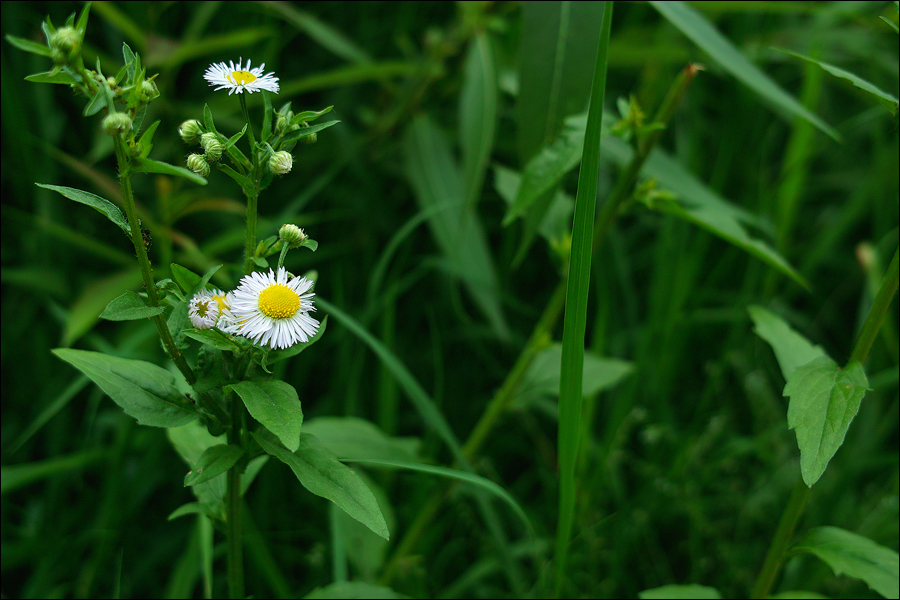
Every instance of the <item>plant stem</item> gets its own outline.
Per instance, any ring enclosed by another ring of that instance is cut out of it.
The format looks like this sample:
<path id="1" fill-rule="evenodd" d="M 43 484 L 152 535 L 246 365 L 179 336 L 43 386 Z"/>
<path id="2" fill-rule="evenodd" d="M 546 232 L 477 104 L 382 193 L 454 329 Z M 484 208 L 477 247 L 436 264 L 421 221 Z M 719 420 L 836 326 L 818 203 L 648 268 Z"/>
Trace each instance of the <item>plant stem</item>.
<path id="1" fill-rule="evenodd" d="M 779 523 L 761 570 L 749 598 L 756 599 L 766 598 L 777 574 L 785 555 L 789 543 L 792 538 L 796 526 L 808 502 L 811 489 L 805 483 L 802 478 L 798 478 L 784 512 Z"/>
<path id="2" fill-rule="evenodd" d="M 151 266 L 143 240 L 139 219 L 136 214 L 135 203 L 130 178 L 129 163 L 121 137 L 117 135 L 114 139 L 115 151 L 120 175 L 119 179 L 127 218 L 131 229 L 131 236 L 146 292 L 151 306 L 156 307 L 161 306 L 153 278 Z M 156 327 L 167 353 L 182 373 L 189 384 L 193 385 L 197 381 L 193 371 L 178 348 L 163 316 L 155 315 L 152 319 Z"/>
<path id="3" fill-rule="evenodd" d="M 249 138 L 251 157 L 251 165 L 250 179 L 254 182 L 255 192 L 251 195 L 245 190 L 247 197 L 247 205 L 246 214 L 247 224 L 246 228 L 244 273 L 249 275 L 253 270 L 254 264 L 253 259 L 255 252 L 256 243 L 257 209 L 259 190 L 259 176 L 258 159 L 254 134 L 247 107 L 245 96 L 242 92 L 239 96 L 243 115 L 247 125 L 247 131 Z"/>
<path id="4" fill-rule="evenodd" d="M 241 517 L 242 505 L 240 489 L 241 485 L 241 470 L 243 461 L 239 461 L 227 471 L 226 511 L 227 515 L 227 562 L 229 598 L 244 598 L 244 583 L 242 549 L 242 540 Z M 243 408 L 243 402 L 236 393 L 232 393 L 231 402 L 231 412 L 232 426 L 228 434 L 229 444 L 242 447 L 241 428 Z"/>
<path id="5" fill-rule="evenodd" d="M 799 519 L 802 515 L 809 499 L 810 489 L 801 478 L 796 484 L 779 524 L 750 597 L 755 598 L 766 598 L 784 559 L 787 548 Z M 876 295 L 871 308 L 858 337 L 853 351 L 848 361 L 847 366 L 857 363 L 864 364 L 898 288 L 898 260 L 900 260 L 900 247 L 898 247 L 886 274 Z"/>
<path id="6" fill-rule="evenodd" d="M 848 365 L 856 363 L 865 363 L 870 350 L 887 314 L 894 295 L 898 288 L 898 256 L 900 256 L 900 247 L 898 247 L 873 302 L 868 315 L 859 335 L 854 349 L 848 361 Z"/>

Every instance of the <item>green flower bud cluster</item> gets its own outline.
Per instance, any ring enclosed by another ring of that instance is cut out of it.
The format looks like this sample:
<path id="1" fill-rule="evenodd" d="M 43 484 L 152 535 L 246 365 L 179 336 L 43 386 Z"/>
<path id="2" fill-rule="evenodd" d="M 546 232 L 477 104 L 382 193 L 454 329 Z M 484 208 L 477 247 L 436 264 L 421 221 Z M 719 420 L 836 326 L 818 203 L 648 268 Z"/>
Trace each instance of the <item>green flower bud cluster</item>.
<path id="1" fill-rule="evenodd" d="M 210 168 L 209 164 L 204 156 L 199 154 L 190 154 L 187 159 L 187 166 L 189 170 L 203 177 L 209 176 Z"/>
<path id="2" fill-rule="evenodd" d="M 217 162 L 221 157 L 224 148 L 222 142 L 217 134 L 212 132 L 202 133 L 200 140 L 208 162 Z"/>
<path id="3" fill-rule="evenodd" d="M 50 43 L 51 57 L 56 65 L 65 65 L 76 59 L 80 53 L 83 38 L 82 33 L 72 27 L 65 26 L 58 29 L 50 38 Z"/>

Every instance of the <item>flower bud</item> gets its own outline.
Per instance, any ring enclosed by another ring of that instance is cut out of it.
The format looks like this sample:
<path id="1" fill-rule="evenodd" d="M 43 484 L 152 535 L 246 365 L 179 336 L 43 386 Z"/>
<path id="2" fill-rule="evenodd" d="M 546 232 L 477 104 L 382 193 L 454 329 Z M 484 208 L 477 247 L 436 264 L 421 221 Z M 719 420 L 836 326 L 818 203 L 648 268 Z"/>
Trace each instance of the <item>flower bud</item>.
<path id="1" fill-rule="evenodd" d="M 298 248 L 308 237 L 303 230 L 303 229 L 293 224 L 284 224 L 279 231 L 279 238 L 291 248 Z"/>
<path id="2" fill-rule="evenodd" d="M 50 37 L 50 49 L 57 48 L 69 58 L 74 58 L 80 50 L 82 39 L 82 35 L 75 29 L 71 27 L 61 27 Z"/>
<path id="3" fill-rule="evenodd" d="M 153 80 L 145 80 L 142 84 L 140 101 L 147 103 L 153 100 L 159 96 L 159 92 L 157 86 Z"/>
<path id="4" fill-rule="evenodd" d="M 201 145 L 205 152 L 207 160 L 214 163 L 220 159 L 223 151 L 223 146 L 217 135 L 212 132 L 201 134 Z"/>
<path id="5" fill-rule="evenodd" d="M 190 154 L 187 159 L 187 166 L 189 170 L 203 177 L 209 176 L 210 168 L 208 163 L 204 156 L 199 154 Z"/>
<path id="6" fill-rule="evenodd" d="M 105 117 L 102 123 L 103 130 L 110 136 L 126 133 L 132 129 L 132 120 L 126 113 L 112 113 Z"/>
<path id="7" fill-rule="evenodd" d="M 314 132 L 311 134 L 303 137 L 298 140 L 302 143 L 307 144 L 312 144 L 316 143 L 317 139 L 317 134 Z"/>
<path id="8" fill-rule="evenodd" d="M 292 168 L 292 157 L 290 153 L 285 151 L 278 151 L 270 158 L 268 164 L 269 168 L 274 174 L 281 175 L 289 173 Z"/>
<path id="9" fill-rule="evenodd" d="M 110 88 L 115 88 L 116 86 L 116 78 L 111 76 L 106 79 L 106 81 Z"/>
<path id="10" fill-rule="evenodd" d="M 288 118 L 284 114 L 278 113 L 276 117 L 276 121 L 275 125 L 274 130 L 275 135 L 279 135 L 283 134 L 289 122 Z"/>
<path id="11" fill-rule="evenodd" d="M 195 119 L 185 121 L 181 124 L 178 130 L 180 136 L 185 143 L 192 144 L 197 143 L 200 139 L 200 137 L 203 132 L 203 128 L 200 123 L 200 122 Z"/>

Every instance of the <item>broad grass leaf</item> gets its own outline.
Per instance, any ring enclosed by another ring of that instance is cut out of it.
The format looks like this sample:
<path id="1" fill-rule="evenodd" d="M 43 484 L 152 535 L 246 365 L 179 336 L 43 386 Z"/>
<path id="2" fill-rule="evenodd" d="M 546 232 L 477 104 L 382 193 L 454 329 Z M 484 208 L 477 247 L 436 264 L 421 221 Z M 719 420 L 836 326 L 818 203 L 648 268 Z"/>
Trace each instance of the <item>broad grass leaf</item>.
<path id="1" fill-rule="evenodd" d="M 301 437 L 298 450 L 292 453 L 265 434 L 252 433 L 254 438 L 266 452 L 288 465 L 304 487 L 312 493 L 333 502 L 355 519 L 367 526 L 374 532 L 385 539 L 389 538 L 388 529 L 375 497 L 365 484 L 353 470 L 344 465 L 313 436 L 305 434 Z"/>
<path id="2" fill-rule="evenodd" d="M 310 600 L 338 600 L 345 599 L 349 600 L 378 599 L 397 599 L 405 597 L 398 594 L 389 588 L 373 584 L 355 581 L 342 581 L 333 583 L 321 588 L 317 588 L 303 598 Z"/>
<path id="3" fill-rule="evenodd" d="M 51 185 L 37 183 L 36 186 L 55 191 L 67 198 L 74 201 L 90 206 L 103 214 L 111 221 L 123 230 L 126 234 L 130 234 L 131 228 L 125 216 L 119 208 L 111 202 L 101 197 L 94 194 L 73 188 Z"/>
<path id="4" fill-rule="evenodd" d="M 709 55 L 711 59 L 718 63 L 727 71 L 777 108 L 789 115 L 803 118 L 837 141 L 841 141 L 841 136 L 825 122 L 806 108 L 795 98 L 784 90 L 765 73 L 753 64 L 723 35 L 700 13 L 681 1 L 650 1 L 651 5 L 676 27 Z"/>
<path id="5" fill-rule="evenodd" d="M 788 324 L 775 314 L 759 306 L 749 306 L 748 311 L 755 325 L 754 332 L 764 340 L 769 343 L 775 353 L 785 379 L 787 381 L 796 368 L 826 354 L 820 346 L 812 344 L 801 335 L 792 329 Z"/>
<path id="6" fill-rule="evenodd" d="M 868 382 L 862 366 L 857 363 L 843 370 L 829 356 L 821 356 L 795 369 L 789 378 L 784 389 L 784 395 L 790 397 L 787 419 L 789 428 L 795 429 L 801 456 L 801 474 L 805 483 L 810 487 L 821 477 L 831 459 L 842 444 L 850 424 L 857 413 L 862 399 L 868 388 Z"/>
<path id="7" fill-rule="evenodd" d="M 150 306 L 145 298 L 132 291 L 127 291 L 112 300 L 100 314 L 99 317 L 107 320 L 115 321 L 138 320 L 152 317 L 163 313 L 165 308 L 161 306 L 157 307 Z"/>
<path id="8" fill-rule="evenodd" d="M 871 95 L 887 109 L 891 115 L 897 115 L 898 109 L 898 98 L 860 77 L 839 67 L 818 60 L 801 54 L 779 48 L 778 50 L 806 61 L 818 65 L 824 70 L 833 76 L 847 80 L 855 86 Z"/>
<path id="9" fill-rule="evenodd" d="M 719 600 L 722 596 L 715 588 L 694 584 L 681 585 L 671 584 L 638 592 L 638 597 L 643 600 L 663 600 L 670 599 L 699 600 Z"/>
<path id="10" fill-rule="evenodd" d="M 96 352 L 64 348 L 59 348 L 52 351 L 58 357 L 74 366 L 93 381 L 129 415 L 137 419 L 139 424 L 163 427 L 179 427 L 198 418 L 198 412 L 188 399 L 176 388 L 174 374 L 149 362 L 119 358 Z"/>
<path id="11" fill-rule="evenodd" d="M 825 526 L 814 528 L 805 533 L 793 547 L 793 551 L 812 553 L 829 565 L 838 576 L 842 574 L 862 580 L 872 589 L 886 598 L 898 599 L 898 586 L 900 586 L 900 560 L 896 551 L 880 545 L 861 535 L 835 527 Z"/>
<path id="12" fill-rule="evenodd" d="M 305 423 L 303 432 L 314 435 L 325 447 L 340 459 L 365 458 L 418 462 L 418 451 L 421 441 L 417 438 L 396 438 L 388 436 L 371 422 L 355 417 L 318 417 Z"/>
<path id="13" fill-rule="evenodd" d="M 406 170 L 420 207 L 424 210 L 440 205 L 451 205 L 448 209 L 431 213 L 428 222 L 435 240 L 442 251 L 452 272 L 462 280 L 475 301 L 501 339 L 508 339 L 509 333 L 501 308 L 499 289 L 489 249 L 477 215 L 465 204 L 462 178 L 444 135 L 427 116 L 418 116 L 407 130 L 404 145 L 406 156 Z"/>
<path id="14" fill-rule="evenodd" d="M 462 90 L 460 94 L 459 117 L 460 146 L 462 151 L 463 176 L 466 204 L 473 205 L 480 196 L 485 174 L 492 151 L 497 120 L 498 91 L 496 65 L 490 38 L 486 32 L 481 32 L 472 38 L 465 60 Z"/>
<path id="15" fill-rule="evenodd" d="M 228 387 L 240 396 L 251 415 L 279 438 L 288 449 L 295 451 L 299 448 L 303 418 L 301 403 L 295 389 L 288 383 L 278 380 L 239 382 Z"/>
<path id="16" fill-rule="evenodd" d="M 217 444 L 206 449 L 188 474 L 184 477 L 184 487 L 191 486 L 207 481 L 224 473 L 234 465 L 241 457 L 243 453 L 240 447 L 226 444 Z"/>

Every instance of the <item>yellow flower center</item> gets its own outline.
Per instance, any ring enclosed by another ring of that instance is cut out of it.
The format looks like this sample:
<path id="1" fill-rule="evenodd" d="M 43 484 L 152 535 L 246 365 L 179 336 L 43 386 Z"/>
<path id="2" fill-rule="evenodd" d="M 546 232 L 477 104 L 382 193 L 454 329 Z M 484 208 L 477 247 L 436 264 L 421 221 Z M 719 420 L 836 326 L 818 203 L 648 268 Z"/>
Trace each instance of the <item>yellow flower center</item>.
<path id="1" fill-rule="evenodd" d="M 258 78 L 250 72 L 241 70 L 242 71 L 233 71 L 231 75 L 235 82 L 239 85 L 245 85 L 251 83 Z"/>
<path id="2" fill-rule="evenodd" d="M 226 300 L 226 295 L 215 295 L 217 296 L 212 296 L 212 300 L 216 301 L 219 306 L 220 313 L 224 311 L 227 308 L 225 298 Z"/>
<path id="3" fill-rule="evenodd" d="M 266 315 L 272 318 L 289 318 L 295 315 L 300 307 L 300 299 L 296 293 L 284 284 L 277 283 L 268 287 L 260 293 L 258 304 L 261 311 Z"/>

